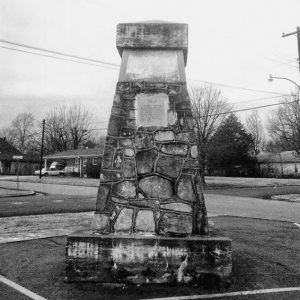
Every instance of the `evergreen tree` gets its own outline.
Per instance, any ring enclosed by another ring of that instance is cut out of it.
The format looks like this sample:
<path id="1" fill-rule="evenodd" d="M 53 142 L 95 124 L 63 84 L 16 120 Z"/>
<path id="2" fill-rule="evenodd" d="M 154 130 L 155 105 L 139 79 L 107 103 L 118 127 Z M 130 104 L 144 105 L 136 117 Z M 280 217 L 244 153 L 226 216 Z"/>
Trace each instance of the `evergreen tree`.
<path id="1" fill-rule="evenodd" d="M 227 176 L 250 175 L 249 170 L 254 167 L 253 160 L 250 156 L 250 150 L 253 143 L 252 135 L 247 133 L 243 125 L 234 114 L 230 114 L 222 123 L 210 141 L 208 156 L 208 167 L 209 173 L 213 172 L 218 174 Z"/>

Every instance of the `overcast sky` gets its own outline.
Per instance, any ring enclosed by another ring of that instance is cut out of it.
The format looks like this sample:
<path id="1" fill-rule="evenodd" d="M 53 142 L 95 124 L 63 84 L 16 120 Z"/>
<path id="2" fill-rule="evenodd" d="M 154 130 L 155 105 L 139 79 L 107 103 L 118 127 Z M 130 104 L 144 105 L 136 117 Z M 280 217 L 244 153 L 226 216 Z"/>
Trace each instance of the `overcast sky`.
<path id="1" fill-rule="evenodd" d="M 271 83 L 266 80 L 270 73 L 275 76 L 287 77 L 299 82 L 299 72 L 296 59 L 298 55 L 296 35 L 282 38 L 282 33 L 294 32 L 300 24 L 300 0 L 294 0 L 229 0 L 194 0 L 153 0 L 149 1 L 135 0 L 122 1 L 82 0 L 0 0 L 0 39 L 47 49 L 119 64 L 121 60 L 115 46 L 116 24 L 123 22 L 132 22 L 148 20 L 161 20 L 187 23 L 189 27 L 189 42 L 188 63 L 186 68 L 188 84 L 201 85 L 203 81 L 215 83 L 221 90 L 230 103 L 249 101 L 236 104 L 235 108 L 239 109 L 278 102 L 278 98 L 262 99 L 279 95 L 274 93 L 288 93 L 294 88 L 291 83 L 281 80 L 277 80 Z M 40 121 L 52 106 L 62 103 L 86 103 L 96 115 L 98 128 L 106 127 L 119 70 L 91 65 L 77 63 L 0 48 L 0 128 L 8 125 L 19 112 L 33 112 Z M 0 42 L 0 47 L 8 47 L 20 50 L 26 49 L 6 44 Z M 237 87 L 262 91 L 247 91 Z M 267 110 L 261 110 L 265 115 Z"/>

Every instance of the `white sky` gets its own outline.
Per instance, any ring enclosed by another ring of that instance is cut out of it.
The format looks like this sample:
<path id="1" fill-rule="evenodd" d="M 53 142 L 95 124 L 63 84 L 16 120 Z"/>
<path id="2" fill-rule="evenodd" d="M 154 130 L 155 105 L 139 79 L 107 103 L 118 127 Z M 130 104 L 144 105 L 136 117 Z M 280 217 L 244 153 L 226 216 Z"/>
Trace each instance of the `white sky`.
<path id="1" fill-rule="evenodd" d="M 299 82 L 299 73 L 296 60 L 298 55 L 296 35 L 282 39 L 281 34 L 295 31 L 300 24 L 300 0 L 294 0 L 202 0 L 153 0 L 149 1 L 135 0 L 122 1 L 112 0 L 0 0 L 0 39 L 91 58 L 119 64 L 121 60 L 115 46 L 116 32 L 116 24 L 123 22 L 132 22 L 148 20 L 162 20 L 189 23 L 189 45 L 187 71 L 188 84 L 196 84 L 192 79 L 288 94 L 295 87 L 290 83 L 279 79 L 271 83 L 267 81 L 268 75 L 287 77 Z M 33 55 L 0 48 L 0 127 L 8 126 L 18 112 L 33 112 L 40 121 L 51 107 L 60 103 L 76 103 L 83 102 L 92 109 L 97 117 L 98 127 L 106 127 L 109 116 L 118 75 L 116 70 L 81 64 Z M 275 96 L 277 95 L 218 86 L 222 90 L 223 94 L 231 103 Z M 279 98 L 254 101 L 236 105 L 236 109 L 267 104 L 276 103 Z M 13 47 L 0 42 L 0 46 Z M 267 110 L 261 110 L 266 114 Z"/>

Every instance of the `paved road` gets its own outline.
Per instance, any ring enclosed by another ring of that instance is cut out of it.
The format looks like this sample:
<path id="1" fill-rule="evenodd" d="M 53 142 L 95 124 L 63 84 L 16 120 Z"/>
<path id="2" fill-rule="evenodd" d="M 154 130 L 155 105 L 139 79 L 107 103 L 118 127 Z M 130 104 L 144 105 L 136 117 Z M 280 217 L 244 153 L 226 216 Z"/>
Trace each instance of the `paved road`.
<path id="1" fill-rule="evenodd" d="M 257 218 L 295 222 L 300 223 L 300 203 L 295 203 L 260 199 L 244 197 L 229 196 L 213 194 L 206 194 L 206 204 L 208 212 L 213 213 L 236 216 Z M 20 189 L 31 190 L 53 194 L 57 194 L 83 196 L 95 197 L 97 193 L 97 187 L 75 186 L 51 184 L 32 183 L 26 182 L 20 182 Z M 6 181 L 0 180 L 0 187 L 12 188 L 16 188 L 16 182 Z"/>
<path id="2" fill-rule="evenodd" d="M 53 184 L 39 183 L 23 182 L 19 182 L 19 188 L 21 189 L 28 190 L 32 190 L 37 192 L 41 192 L 50 194 L 73 195 L 80 196 L 95 197 L 97 194 L 97 187 L 77 186 L 65 185 Z M 0 182 L 0 187 L 7 188 L 16 188 L 17 183 L 12 181 L 4 181 L 3 178 Z"/>
<path id="3" fill-rule="evenodd" d="M 296 203 L 280 201 L 266 200 L 247 197 L 242 197 L 207 194 L 205 197 L 206 201 L 206 206 L 208 211 L 218 214 L 222 214 L 234 216 L 257 218 L 268 219 L 273 220 L 295 222 L 300 223 L 300 203 Z"/>

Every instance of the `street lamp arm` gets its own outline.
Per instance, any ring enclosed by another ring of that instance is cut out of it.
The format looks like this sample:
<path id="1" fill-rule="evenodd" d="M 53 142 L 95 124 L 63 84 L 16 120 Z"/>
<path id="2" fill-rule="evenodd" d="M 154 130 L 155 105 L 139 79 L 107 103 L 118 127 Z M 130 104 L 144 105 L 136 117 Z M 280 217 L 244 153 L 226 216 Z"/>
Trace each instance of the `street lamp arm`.
<path id="1" fill-rule="evenodd" d="M 296 87 L 297 85 L 298 90 L 300 90 L 300 85 L 298 84 L 294 81 L 288 78 L 283 77 L 279 77 L 273 76 L 270 74 L 270 80 L 275 79 L 279 79 L 286 80 L 292 82 Z"/>

